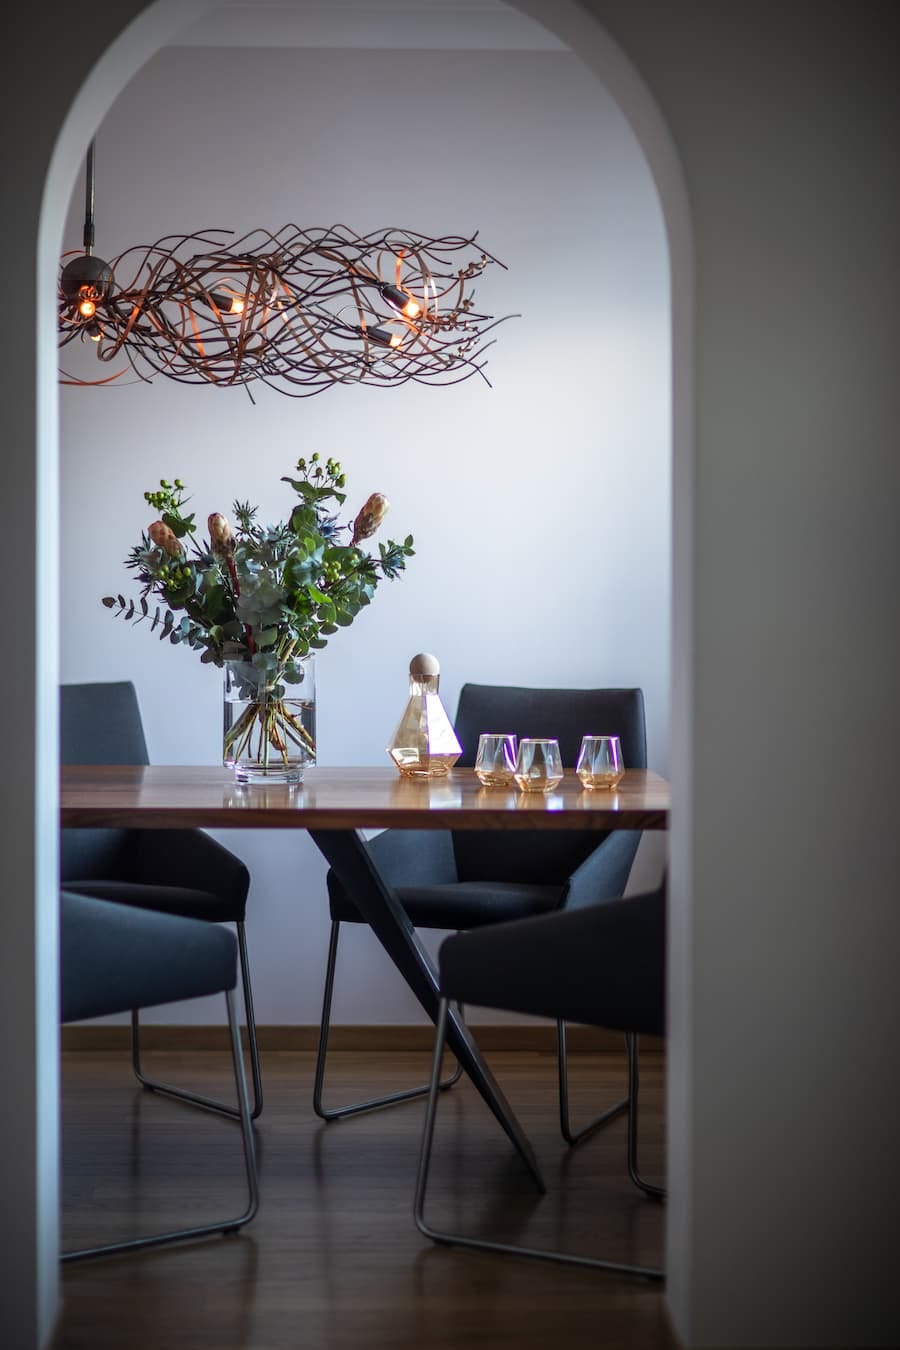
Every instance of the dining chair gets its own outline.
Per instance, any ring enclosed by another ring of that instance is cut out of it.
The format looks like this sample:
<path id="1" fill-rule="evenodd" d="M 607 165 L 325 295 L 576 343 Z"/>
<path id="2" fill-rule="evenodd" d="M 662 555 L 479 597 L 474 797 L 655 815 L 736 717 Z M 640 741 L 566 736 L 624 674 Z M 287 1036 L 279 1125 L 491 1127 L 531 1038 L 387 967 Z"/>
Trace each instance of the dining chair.
<path id="1" fill-rule="evenodd" d="M 250 880 L 248 870 L 242 861 L 200 829 L 62 829 L 60 851 L 60 879 L 66 890 L 140 908 L 209 922 L 234 924 L 237 938 L 253 1090 L 252 1118 L 259 1117 L 264 1103 L 245 928 L 245 909 Z M 136 691 L 131 681 L 61 685 L 60 692 L 61 762 L 66 765 L 147 765 L 149 761 Z M 215 1112 L 237 1117 L 238 1107 L 148 1077 L 142 1069 L 139 1009 L 132 1009 L 132 1065 L 136 1076 L 143 1086 Z"/>
<path id="2" fill-rule="evenodd" d="M 623 894 L 640 838 L 640 831 L 589 832 L 585 831 L 412 831 L 387 829 L 369 842 L 368 849 L 382 877 L 392 888 L 415 928 L 462 931 L 564 909 L 572 909 Z M 519 737 L 552 736 L 559 741 L 564 764 L 574 767 L 584 733 L 619 735 L 626 768 L 645 768 L 647 763 L 644 699 L 641 689 L 539 689 L 466 683 L 461 691 L 453 725 L 462 749 L 458 766 L 473 767 L 481 732 L 513 732 Z M 327 1107 L 322 1103 L 340 924 L 364 922 L 353 900 L 330 870 L 327 877 L 331 925 L 313 1095 L 313 1110 L 324 1120 L 335 1120 L 426 1095 L 428 1084 L 342 1106 Z M 576 1132 L 570 1124 L 565 1019 L 557 1019 L 560 1130 L 568 1144 L 577 1144 L 628 1108 L 628 1096 L 610 1106 Z M 440 1087 L 448 1088 L 459 1079 L 459 1067 Z"/>
<path id="3" fill-rule="evenodd" d="M 225 996 L 248 1195 L 247 1207 L 236 1217 L 126 1240 L 79 1248 L 62 1253 L 62 1261 L 73 1261 L 235 1231 L 252 1220 L 258 1208 L 258 1186 L 253 1135 L 238 1024 L 235 1015 L 233 993 L 237 979 L 236 940 L 233 933 L 216 925 L 63 891 L 60 897 L 60 1017 L 64 1023 L 221 993 Z"/>
<path id="4" fill-rule="evenodd" d="M 644 1179 L 638 1166 L 638 1043 L 640 1034 L 665 1035 L 666 880 L 654 892 L 603 902 L 591 907 L 496 925 L 446 938 L 438 953 L 440 998 L 432 1070 L 415 1192 L 414 1215 L 418 1230 L 436 1243 L 565 1263 L 655 1279 L 665 1277 L 661 1268 L 516 1244 L 446 1231 L 426 1221 L 424 1211 L 431 1158 L 449 1001 L 556 1019 L 564 1019 L 624 1032 L 628 1049 L 630 1107 L 627 1134 L 627 1169 L 632 1180 L 650 1199 L 663 1200 L 665 1189 Z"/>

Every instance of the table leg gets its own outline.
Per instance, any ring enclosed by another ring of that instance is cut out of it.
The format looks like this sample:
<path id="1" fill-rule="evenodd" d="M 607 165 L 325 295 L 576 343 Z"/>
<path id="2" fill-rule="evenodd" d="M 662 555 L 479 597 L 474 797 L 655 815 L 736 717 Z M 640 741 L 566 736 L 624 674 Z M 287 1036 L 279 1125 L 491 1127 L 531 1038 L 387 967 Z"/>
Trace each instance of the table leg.
<path id="1" fill-rule="evenodd" d="M 312 830 L 308 832 L 432 1021 L 437 1021 L 439 998 L 438 976 L 435 967 L 393 891 L 381 878 L 359 833 L 352 830 Z M 448 1020 L 447 1042 L 528 1167 L 540 1191 L 545 1189 L 539 1166 L 529 1141 L 483 1058 L 468 1028 L 451 1008 Z"/>

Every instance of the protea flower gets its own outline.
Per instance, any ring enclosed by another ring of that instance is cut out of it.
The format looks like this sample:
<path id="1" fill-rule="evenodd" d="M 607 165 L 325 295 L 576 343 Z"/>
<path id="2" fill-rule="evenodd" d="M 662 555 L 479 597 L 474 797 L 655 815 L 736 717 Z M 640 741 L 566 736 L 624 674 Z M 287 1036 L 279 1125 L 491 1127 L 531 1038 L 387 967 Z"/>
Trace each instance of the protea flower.
<path id="1" fill-rule="evenodd" d="M 157 520 L 150 524 L 147 531 L 149 537 L 156 546 L 162 548 L 170 557 L 181 557 L 183 553 L 183 547 L 172 529 L 161 521 Z"/>
<path id="2" fill-rule="evenodd" d="M 233 530 L 227 518 L 221 513 L 216 512 L 209 515 L 208 521 L 211 549 L 214 555 L 220 558 L 227 559 L 232 555 L 235 549 L 236 542 Z"/>
<path id="3" fill-rule="evenodd" d="M 378 529 L 389 509 L 390 503 L 384 494 L 376 492 L 370 495 L 358 514 L 353 524 L 352 545 L 356 544 L 361 540 L 371 537 Z"/>
<path id="4" fill-rule="evenodd" d="M 229 521 L 222 513 L 214 512 L 209 515 L 207 521 L 210 537 L 211 548 L 213 555 L 225 563 L 232 581 L 235 597 L 240 596 L 241 591 L 234 560 L 236 539 Z M 248 647 L 253 650 L 252 639 L 247 628 Z"/>

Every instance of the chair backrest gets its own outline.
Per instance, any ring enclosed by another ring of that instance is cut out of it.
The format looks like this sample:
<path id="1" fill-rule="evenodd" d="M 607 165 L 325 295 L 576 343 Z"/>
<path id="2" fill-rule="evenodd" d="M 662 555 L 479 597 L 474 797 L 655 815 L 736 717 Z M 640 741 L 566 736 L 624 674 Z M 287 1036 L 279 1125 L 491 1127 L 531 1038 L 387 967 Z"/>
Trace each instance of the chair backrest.
<path id="1" fill-rule="evenodd" d="M 574 768 L 583 734 L 615 734 L 621 738 L 624 764 L 629 768 L 647 768 L 644 698 L 641 689 L 544 689 L 466 684 L 461 689 L 454 727 L 463 750 L 458 765 L 473 767 L 481 732 L 513 732 L 519 737 L 555 737 L 559 742 L 565 768 Z M 455 831 L 453 838 L 459 880 L 530 882 L 537 884 L 563 884 L 605 836 L 582 831 L 516 831 L 511 833 Z"/>
<path id="2" fill-rule="evenodd" d="M 441 994 L 462 1003 L 640 1033 L 664 1036 L 666 1029 L 665 1000 L 667 887 L 665 876 L 655 891 L 568 911 L 483 927 L 446 939 L 438 952 Z"/>
<path id="3" fill-rule="evenodd" d="M 148 765 L 149 760 L 135 688 L 130 681 L 117 682 L 73 684 L 60 686 L 60 715 L 61 763 L 68 765 Z"/>
<path id="4" fill-rule="evenodd" d="M 60 758 L 62 764 L 119 765 L 148 764 L 149 760 L 135 688 L 131 681 L 61 685 L 60 690 Z M 126 878 L 130 875 L 133 832 L 119 829 L 70 829 L 61 831 L 60 872 L 62 882 L 91 879 Z"/>

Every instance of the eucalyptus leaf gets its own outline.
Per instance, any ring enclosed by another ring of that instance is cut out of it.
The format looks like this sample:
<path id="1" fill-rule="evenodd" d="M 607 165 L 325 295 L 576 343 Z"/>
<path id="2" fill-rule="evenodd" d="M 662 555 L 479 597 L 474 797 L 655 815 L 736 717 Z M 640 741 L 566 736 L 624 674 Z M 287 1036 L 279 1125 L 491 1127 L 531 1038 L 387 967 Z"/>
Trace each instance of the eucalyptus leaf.
<path id="1" fill-rule="evenodd" d="M 195 527 L 194 522 L 194 515 L 183 517 L 164 511 L 161 517 L 163 523 L 175 534 L 177 538 L 182 538 L 189 534 L 194 532 Z"/>

